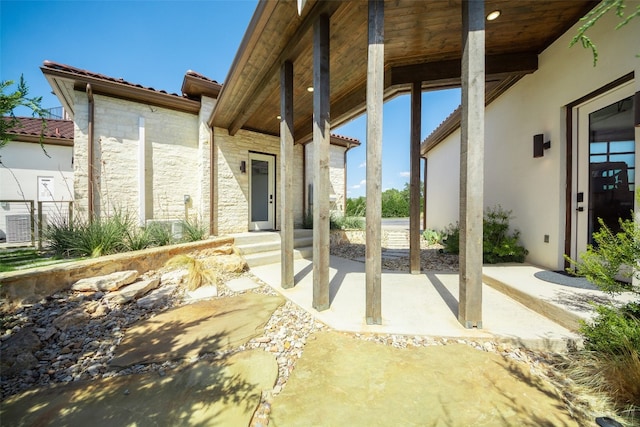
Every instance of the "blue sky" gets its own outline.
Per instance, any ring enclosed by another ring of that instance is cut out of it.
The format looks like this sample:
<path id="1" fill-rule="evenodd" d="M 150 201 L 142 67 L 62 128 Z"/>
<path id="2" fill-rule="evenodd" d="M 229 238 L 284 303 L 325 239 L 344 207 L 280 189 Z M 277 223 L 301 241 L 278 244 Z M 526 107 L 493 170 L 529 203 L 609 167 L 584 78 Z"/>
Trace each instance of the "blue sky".
<path id="1" fill-rule="evenodd" d="M 33 96 L 42 96 L 44 108 L 60 106 L 39 68 L 46 59 L 171 92 L 179 93 L 185 72 L 190 69 L 223 83 L 258 1 L 133 1 L 10 1 L 0 0 L 0 80 L 17 80 L 23 74 Z M 386 102 L 383 115 L 383 189 L 394 188 L 402 189 L 409 178 L 410 97 L 405 95 Z M 332 132 L 359 139 L 363 144 L 348 153 L 348 197 L 365 195 L 366 119 L 363 115 Z M 461 103 L 459 90 L 423 93 L 422 134 L 423 139 Z"/>

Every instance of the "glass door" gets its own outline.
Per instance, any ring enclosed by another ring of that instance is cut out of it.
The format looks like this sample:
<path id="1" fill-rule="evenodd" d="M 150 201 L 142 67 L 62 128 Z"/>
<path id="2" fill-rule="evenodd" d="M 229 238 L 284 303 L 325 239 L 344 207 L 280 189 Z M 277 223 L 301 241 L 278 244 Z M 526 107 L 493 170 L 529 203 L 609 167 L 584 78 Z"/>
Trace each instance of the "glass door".
<path id="1" fill-rule="evenodd" d="M 275 198 L 274 192 L 275 184 L 275 176 L 274 171 L 275 157 L 271 155 L 267 155 L 250 153 L 249 158 L 250 169 L 249 180 L 250 195 L 249 212 L 250 221 L 249 225 L 249 229 L 253 231 L 262 230 L 274 230 L 274 224 Z"/>
<path id="2" fill-rule="evenodd" d="M 635 132 L 633 124 L 633 84 L 626 84 L 580 107 L 578 114 L 578 172 L 576 200 L 576 229 L 575 238 L 576 244 L 574 257 L 587 250 L 587 245 L 593 243 L 592 235 L 601 228 L 600 220 L 614 232 L 619 231 L 619 219 L 631 219 L 634 206 L 635 174 Z"/>

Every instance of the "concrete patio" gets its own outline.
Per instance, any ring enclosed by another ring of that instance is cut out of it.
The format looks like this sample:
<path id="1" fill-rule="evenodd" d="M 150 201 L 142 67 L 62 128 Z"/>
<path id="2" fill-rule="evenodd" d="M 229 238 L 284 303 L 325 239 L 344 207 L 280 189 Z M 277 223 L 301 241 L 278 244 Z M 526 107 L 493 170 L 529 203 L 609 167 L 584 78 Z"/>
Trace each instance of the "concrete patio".
<path id="1" fill-rule="evenodd" d="M 562 351 L 580 340 L 573 327 L 579 318 L 588 318 L 592 312 L 588 301 L 603 301 L 607 296 L 598 290 L 578 289 L 546 282 L 535 277 L 535 273 L 544 270 L 528 265 L 487 266 L 484 270 L 483 303 L 483 329 L 466 329 L 457 321 L 458 274 L 449 272 L 427 272 L 417 275 L 394 271 L 382 271 L 382 325 L 368 325 L 365 321 L 365 263 L 332 256 L 330 271 L 330 293 L 331 307 L 321 313 L 312 308 L 313 266 L 311 260 L 297 259 L 294 264 L 296 287 L 284 290 L 280 285 L 280 263 L 251 268 L 254 274 L 284 296 L 297 304 L 323 322 L 339 331 L 363 333 L 380 333 L 434 336 L 458 339 L 491 340 L 513 342 L 534 349 Z"/>

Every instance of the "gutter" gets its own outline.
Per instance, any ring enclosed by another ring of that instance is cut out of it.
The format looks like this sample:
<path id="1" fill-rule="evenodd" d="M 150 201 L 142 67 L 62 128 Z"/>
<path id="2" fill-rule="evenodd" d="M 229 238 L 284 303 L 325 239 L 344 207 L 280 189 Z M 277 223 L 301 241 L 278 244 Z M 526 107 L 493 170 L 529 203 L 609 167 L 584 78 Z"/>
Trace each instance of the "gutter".
<path id="1" fill-rule="evenodd" d="M 89 221 L 93 221 L 95 212 L 94 211 L 94 135 L 94 101 L 92 88 L 90 83 L 87 83 L 86 87 L 86 91 L 88 99 L 88 209 Z"/>

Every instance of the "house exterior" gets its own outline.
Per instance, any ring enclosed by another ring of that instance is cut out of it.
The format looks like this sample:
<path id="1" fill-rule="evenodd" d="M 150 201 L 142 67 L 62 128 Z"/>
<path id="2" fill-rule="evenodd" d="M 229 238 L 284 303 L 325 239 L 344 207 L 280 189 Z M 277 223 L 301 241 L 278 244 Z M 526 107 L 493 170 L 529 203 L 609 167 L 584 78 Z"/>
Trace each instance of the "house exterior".
<path id="1" fill-rule="evenodd" d="M 585 250 L 593 231 L 598 228 L 597 218 L 602 217 L 615 228 L 618 217 L 629 217 L 634 205 L 635 174 L 640 158 L 636 155 L 640 138 L 639 118 L 640 62 L 639 57 L 640 19 L 634 19 L 620 29 L 614 30 L 619 21 L 613 13 L 608 13 L 590 29 L 589 35 L 597 46 L 599 57 L 596 67 L 590 51 L 577 46 L 570 49 L 569 44 L 580 23 L 576 23 L 539 55 L 538 70 L 521 78 L 485 108 L 484 207 L 499 205 L 513 213 L 511 226 L 520 230 L 522 243 L 529 251 L 527 262 L 555 270 L 565 269 L 565 253 L 574 259 Z M 426 186 L 427 228 L 441 230 L 459 219 L 460 169 L 460 113 L 458 109 L 422 143 L 421 154 L 427 161 Z M 535 156 L 533 147 L 537 138 L 538 144 L 550 142 L 550 148 L 540 145 Z"/>
<path id="2" fill-rule="evenodd" d="M 43 120 L 38 118 L 21 117 L 20 125 L 8 131 L 12 139 L 0 152 L 0 240 L 9 243 L 31 242 L 31 213 L 38 211 L 38 202 L 42 202 L 44 219 L 54 220 L 58 217 L 68 218 L 69 202 L 73 201 L 73 122 L 65 120 L 45 119 L 46 129 L 42 128 Z"/>
<path id="3" fill-rule="evenodd" d="M 196 220 L 209 226 L 210 233 L 216 235 L 257 230 L 280 229 L 280 146 L 278 137 L 245 130 L 231 138 L 226 130 L 211 127 L 208 123 L 222 86 L 215 81 L 192 71 L 185 73 L 181 95 L 168 93 L 66 65 L 45 61 L 42 71 L 73 120 L 74 194 L 76 209 L 80 215 L 108 215 L 117 210 L 124 211 L 139 219 L 140 226 L 152 221 Z M 344 212 L 346 156 L 348 149 L 359 144 L 357 140 L 333 135 L 331 148 L 335 210 Z M 306 208 L 305 193 L 312 183 L 305 172 L 306 151 L 304 143 L 294 146 L 294 224 L 302 226 Z"/>

